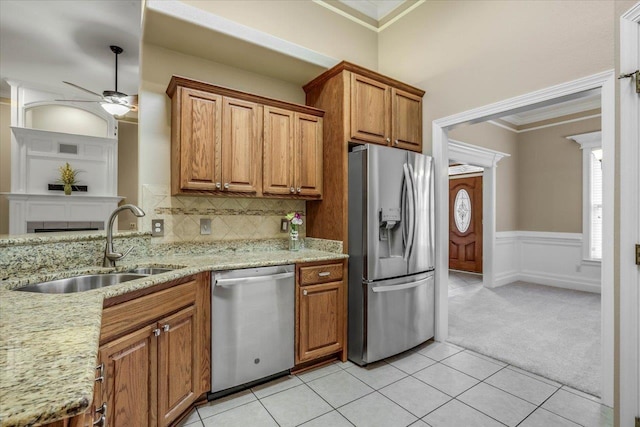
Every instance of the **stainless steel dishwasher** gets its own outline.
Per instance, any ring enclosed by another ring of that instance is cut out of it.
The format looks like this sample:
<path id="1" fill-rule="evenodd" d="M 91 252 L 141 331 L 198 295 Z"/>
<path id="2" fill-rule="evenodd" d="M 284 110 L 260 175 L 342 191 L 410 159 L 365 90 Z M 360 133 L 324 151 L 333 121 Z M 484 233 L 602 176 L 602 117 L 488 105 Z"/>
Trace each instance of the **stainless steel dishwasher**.
<path id="1" fill-rule="evenodd" d="M 214 398 L 235 390 L 240 386 L 289 371 L 294 365 L 294 359 L 295 265 L 290 265 L 223 271 L 212 274 L 212 390 L 208 398 Z"/>

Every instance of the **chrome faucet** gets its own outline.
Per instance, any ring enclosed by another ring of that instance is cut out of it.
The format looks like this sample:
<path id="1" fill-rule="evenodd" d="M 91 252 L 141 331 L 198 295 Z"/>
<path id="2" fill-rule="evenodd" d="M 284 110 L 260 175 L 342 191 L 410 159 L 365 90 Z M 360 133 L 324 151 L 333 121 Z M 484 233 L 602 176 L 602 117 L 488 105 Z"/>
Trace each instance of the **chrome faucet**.
<path id="1" fill-rule="evenodd" d="M 113 228 L 116 216 L 120 212 L 129 209 L 135 216 L 140 217 L 144 216 L 146 214 L 138 207 L 131 204 L 125 204 L 115 209 L 111 214 L 108 221 L 108 225 L 106 231 L 106 243 L 103 261 L 103 267 L 115 267 L 115 261 L 119 260 L 125 257 L 133 248 L 129 248 L 123 253 L 114 252 L 113 243 Z"/>

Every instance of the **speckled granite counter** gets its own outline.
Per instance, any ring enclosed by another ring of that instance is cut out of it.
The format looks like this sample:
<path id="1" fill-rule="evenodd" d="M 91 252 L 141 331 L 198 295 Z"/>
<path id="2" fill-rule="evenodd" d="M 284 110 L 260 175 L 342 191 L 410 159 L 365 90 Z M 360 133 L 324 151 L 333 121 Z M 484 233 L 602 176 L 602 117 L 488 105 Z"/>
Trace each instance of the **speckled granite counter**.
<path id="1" fill-rule="evenodd" d="M 109 298 L 203 271 L 232 269 L 305 262 L 344 259 L 341 242 L 307 239 L 309 249 L 293 252 L 276 248 L 269 250 L 267 245 L 253 244 L 213 249 L 199 245 L 178 245 L 158 246 L 146 257 L 128 257 L 117 267 L 118 271 L 140 266 L 170 266 L 177 270 L 99 289 L 73 294 L 37 294 L 11 290 L 31 283 L 95 272 L 107 272 L 113 270 L 100 267 L 88 267 L 57 272 L 48 272 L 22 276 L 0 282 L 0 426 L 25 426 L 53 421 L 78 414 L 86 410 L 92 400 L 103 300 Z"/>

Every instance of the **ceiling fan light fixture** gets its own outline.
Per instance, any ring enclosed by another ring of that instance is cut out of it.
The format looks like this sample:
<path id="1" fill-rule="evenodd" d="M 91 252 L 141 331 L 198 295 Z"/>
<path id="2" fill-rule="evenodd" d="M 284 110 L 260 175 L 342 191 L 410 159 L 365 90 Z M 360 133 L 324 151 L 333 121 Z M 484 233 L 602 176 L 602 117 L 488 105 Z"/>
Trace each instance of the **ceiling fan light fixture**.
<path id="1" fill-rule="evenodd" d="M 112 115 L 117 116 L 121 116 L 126 114 L 132 109 L 128 106 L 123 104 L 106 102 L 101 102 L 100 104 L 105 111 Z"/>

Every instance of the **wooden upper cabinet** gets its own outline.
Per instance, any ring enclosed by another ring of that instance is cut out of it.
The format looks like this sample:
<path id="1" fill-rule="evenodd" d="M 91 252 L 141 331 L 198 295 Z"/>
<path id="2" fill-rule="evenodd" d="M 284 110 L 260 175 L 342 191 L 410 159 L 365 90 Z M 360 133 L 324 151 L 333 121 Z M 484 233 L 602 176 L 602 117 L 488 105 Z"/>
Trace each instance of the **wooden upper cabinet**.
<path id="1" fill-rule="evenodd" d="M 301 113 L 295 113 L 295 149 L 294 182 L 296 189 L 296 193 L 301 196 L 319 198 L 322 196 L 323 183 L 323 118 Z"/>
<path id="2" fill-rule="evenodd" d="M 286 197 L 320 199 L 322 192 L 322 118 L 324 111 L 315 108 L 267 98 L 176 76 L 173 76 L 166 92 L 172 100 L 172 128 L 171 169 L 172 195 L 187 194 Z"/>
<path id="3" fill-rule="evenodd" d="M 392 104 L 391 115 L 393 119 L 392 124 L 392 145 L 401 148 L 415 151 L 422 152 L 422 97 L 410 93 L 399 89 L 394 88 L 391 90 Z"/>
<path id="4" fill-rule="evenodd" d="M 261 116 L 258 104 L 231 98 L 224 97 L 223 103 L 222 146 L 222 173 L 223 191 L 250 193 L 258 193 L 260 188 L 259 173 L 261 166 Z"/>
<path id="5" fill-rule="evenodd" d="M 294 112 L 274 107 L 264 107 L 263 183 L 263 193 L 274 195 L 293 195 L 295 191 L 294 182 Z"/>
<path id="6" fill-rule="evenodd" d="M 216 184 L 222 180 L 221 161 L 222 112 L 222 97 L 217 95 L 197 90 L 184 88 L 181 95 L 181 107 L 179 136 L 181 143 L 178 155 L 180 159 L 179 166 L 180 188 L 187 190 L 216 190 Z"/>
<path id="7" fill-rule="evenodd" d="M 352 73 L 351 76 L 351 138 L 360 141 L 384 145 L 388 145 L 391 136 L 390 129 L 390 110 L 389 106 L 390 96 L 390 89 L 387 85 L 366 77 Z"/>

